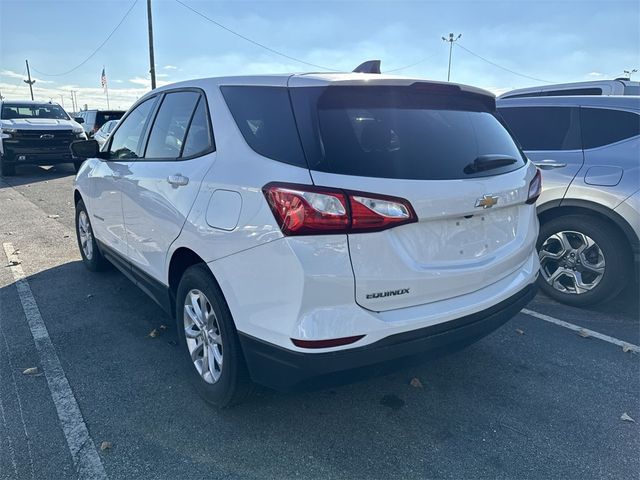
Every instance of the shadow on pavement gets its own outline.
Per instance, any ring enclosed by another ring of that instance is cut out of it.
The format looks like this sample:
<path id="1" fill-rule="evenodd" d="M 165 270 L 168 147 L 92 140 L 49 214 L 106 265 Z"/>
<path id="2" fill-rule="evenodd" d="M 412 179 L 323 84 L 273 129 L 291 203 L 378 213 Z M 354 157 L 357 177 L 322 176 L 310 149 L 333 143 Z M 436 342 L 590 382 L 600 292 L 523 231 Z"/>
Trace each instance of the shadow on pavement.
<path id="1" fill-rule="evenodd" d="M 0 177 L 1 180 L 14 187 L 26 184 L 39 183 L 37 182 L 52 180 L 70 176 L 75 176 L 74 164 L 68 163 L 50 166 L 44 166 L 26 165 L 16 167 L 16 175 L 12 176 L 4 176 Z"/>

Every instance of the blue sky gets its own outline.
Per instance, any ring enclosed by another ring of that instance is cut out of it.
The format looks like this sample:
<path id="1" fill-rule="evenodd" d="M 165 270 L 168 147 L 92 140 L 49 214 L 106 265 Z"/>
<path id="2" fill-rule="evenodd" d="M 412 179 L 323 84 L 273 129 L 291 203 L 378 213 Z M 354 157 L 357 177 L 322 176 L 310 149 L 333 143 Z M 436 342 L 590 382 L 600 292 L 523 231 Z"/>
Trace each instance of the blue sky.
<path id="1" fill-rule="evenodd" d="M 383 71 L 418 63 L 396 73 L 445 81 L 449 47 L 440 38 L 450 32 L 462 33 L 460 45 L 493 62 L 524 75 L 554 83 L 617 77 L 626 69 L 640 68 L 640 2 L 636 1 L 456 1 L 221 1 L 181 0 L 188 5 L 237 32 L 297 59 L 338 70 L 350 70 L 366 59 L 381 59 Z M 70 89 L 77 90 L 79 103 L 103 109 L 107 104 L 99 82 L 103 64 L 108 77 L 111 106 L 127 107 L 149 88 L 146 18 L 146 0 L 139 0 L 110 40 L 84 66 L 65 76 L 48 76 L 74 68 L 103 42 L 135 0 L 88 0 L 70 1 L 0 0 L 0 90 L 6 98 L 28 98 L 28 88 L 22 81 L 25 69 L 24 59 L 29 58 L 38 98 L 62 102 L 70 109 Z M 153 0 L 156 65 L 159 83 L 209 76 L 318 70 L 278 56 L 237 37 L 198 16 L 173 0 Z M 543 83 L 507 72 L 456 47 L 453 52 L 452 81 L 471 84 L 497 92 Z"/>

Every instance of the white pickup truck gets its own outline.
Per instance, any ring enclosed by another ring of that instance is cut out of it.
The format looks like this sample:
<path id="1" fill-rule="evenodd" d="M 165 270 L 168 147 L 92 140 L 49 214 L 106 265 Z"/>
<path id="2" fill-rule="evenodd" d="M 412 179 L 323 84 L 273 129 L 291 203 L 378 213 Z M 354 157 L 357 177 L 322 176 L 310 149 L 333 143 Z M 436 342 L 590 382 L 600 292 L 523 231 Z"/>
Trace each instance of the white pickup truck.
<path id="1" fill-rule="evenodd" d="M 43 165 L 50 165 L 62 163 L 78 163 L 74 167 L 79 168 L 81 162 L 74 162 L 69 147 L 73 141 L 86 139 L 86 135 L 81 125 L 83 119 L 72 119 L 59 104 L 49 102 L 27 101 L 5 101 L 0 103 L 0 175 L 5 176 L 15 175 L 15 166 L 28 164 Z"/>

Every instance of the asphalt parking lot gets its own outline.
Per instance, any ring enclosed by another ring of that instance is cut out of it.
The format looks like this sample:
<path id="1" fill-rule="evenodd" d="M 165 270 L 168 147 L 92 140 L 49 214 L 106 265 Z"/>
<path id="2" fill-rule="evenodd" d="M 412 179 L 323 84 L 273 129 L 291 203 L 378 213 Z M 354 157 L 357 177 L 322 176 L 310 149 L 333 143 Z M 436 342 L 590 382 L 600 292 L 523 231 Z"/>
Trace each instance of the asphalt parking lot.
<path id="1" fill-rule="evenodd" d="M 322 391 L 284 394 L 261 388 L 247 404 L 221 411 L 210 409 L 184 379 L 187 365 L 179 354 L 174 324 L 154 303 L 115 270 L 97 275 L 83 268 L 75 241 L 71 166 L 23 168 L 16 177 L 0 179 L 0 425 L 0 479 L 78 478 L 76 459 L 88 451 L 98 463 L 91 466 L 112 479 L 147 478 L 333 478 L 337 479 L 484 478 L 637 478 L 640 467 L 640 356 L 634 351 L 640 343 L 638 284 L 630 284 L 617 300 L 587 311 L 560 305 L 539 294 L 527 309 L 587 329 L 577 332 L 523 312 L 493 334 L 459 353 L 378 378 Z M 43 357 L 42 338 L 34 341 L 32 320 L 40 317 L 73 397 L 62 400 L 77 405 L 89 438 L 69 429 L 54 400 L 56 385 L 43 373 L 51 356 Z M 587 330 L 611 336 L 618 344 L 593 337 Z M 36 303 L 25 302 L 25 284 Z M 30 375 L 22 373 L 33 366 L 39 369 Z M 21 271 L 27 281 L 15 281 Z"/>

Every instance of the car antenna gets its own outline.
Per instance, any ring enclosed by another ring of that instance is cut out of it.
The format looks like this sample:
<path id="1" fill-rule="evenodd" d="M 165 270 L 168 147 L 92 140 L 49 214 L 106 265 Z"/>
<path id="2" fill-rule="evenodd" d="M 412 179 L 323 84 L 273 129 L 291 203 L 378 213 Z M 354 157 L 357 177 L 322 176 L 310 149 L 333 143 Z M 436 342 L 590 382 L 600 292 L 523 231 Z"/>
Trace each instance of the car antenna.
<path id="1" fill-rule="evenodd" d="M 352 71 L 355 73 L 365 73 L 380 74 L 381 72 L 380 68 L 381 62 L 380 60 L 370 60 L 361 64 Z"/>

